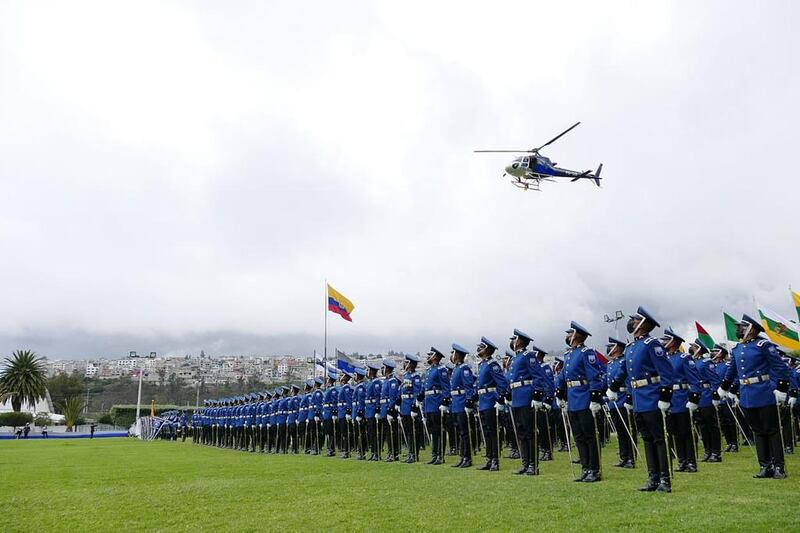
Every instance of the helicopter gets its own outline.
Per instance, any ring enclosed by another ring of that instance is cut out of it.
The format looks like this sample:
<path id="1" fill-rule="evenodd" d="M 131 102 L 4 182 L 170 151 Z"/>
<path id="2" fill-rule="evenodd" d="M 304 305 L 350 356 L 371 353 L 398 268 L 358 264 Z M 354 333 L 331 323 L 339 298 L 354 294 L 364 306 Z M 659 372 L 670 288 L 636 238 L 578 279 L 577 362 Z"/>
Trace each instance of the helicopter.
<path id="1" fill-rule="evenodd" d="M 557 163 L 540 154 L 540 150 L 548 146 L 579 125 L 580 121 L 539 147 L 528 150 L 475 150 L 474 153 L 518 153 L 531 154 L 517 157 L 505 167 L 504 177 L 508 175 L 512 176 L 511 184 L 524 190 L 531 190 L 540 191 L 541 182 L 553 182 L 558 181 L 553 178 L 569 178 L 573 182 L 583 179 L 592 180 L 599 188 L 601 178 L 602 164 L 593 172 L 589 170 L 581 172 L 557 167 Z"/>

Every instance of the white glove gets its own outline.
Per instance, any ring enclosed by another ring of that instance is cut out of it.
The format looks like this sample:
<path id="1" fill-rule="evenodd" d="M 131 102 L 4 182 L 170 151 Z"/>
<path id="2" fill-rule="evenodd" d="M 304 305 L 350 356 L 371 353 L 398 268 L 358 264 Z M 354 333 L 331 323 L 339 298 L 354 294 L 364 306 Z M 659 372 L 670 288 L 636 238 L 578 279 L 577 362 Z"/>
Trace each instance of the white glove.
<path id="1" fill-rule="evenodd" d="M 734 407 L 738 408 L 740 402 L 738 396 L 734 395 L 731 395 L 731 399 L 733 403 Z"/>
<path id="2" fill-rule="evenodd" d="M 607 388 L 606 393 L 606 397 L 611 401 L 617 401 L 618 399 L 618 393 L 613 391 Z"/>
<path id="3" fill-rule="evenodd" d="M 773 391 L 776 401 L 776 403 L 780 405 L 780 404 L 784 403 L 787 399 L 787 394 L 786 392 L 782 392 L 777 389 Z"/>
<path id="4" fill-rule="evenodd" d="M 448 412 L 449 410 L 447 406 L 445 405 L 440 405 L 439 408 L 440 412 L 443 414 Z"/>
<path id="5" fill-rule="evenodd" d="M 351 415 L 347 414 L 346 414 L 345 418 L 348 422 L 351 421 Z"/>
<path id="6" fill-rule="evenodd" d="M 412 418 L 416 418 L 418 417 L 418 413 L 415 411 L 411 411 L 410 415 Z"/>
<path id="7" fill-rule="evenodd" d="M 258 425 L 259 429 L 260 429 L 264 426 L 261 424 Z"/>
<path id="8" fill-rule="evenodd" d="M 392 415 L 387 415 L 387 420 L 389 423 L 393 422 L 394 418 Z"/>
<path id="9" fill-rule="evenodd" d="M 320 420 L 318 416 L 314 416 L 314 420 L 315 422 L 319 422 Z"/>
<path id="10" fill-rule="evenodd" d="M 465 412 L 468 414 L 472 414 L 473 413 L 473 409 L 469 408 L 465 408 Z"/>
<path id="11" fill-rule="evenodd" d="M 268 430 L 271 426 L 271 424 L 268 423 L 267 426 Z"/>
<path id="12" fill-rule="evenodd" d="M 557 404 L 560 409 L 563 409 L 567 407 L 567 402 L 564 400 L 559 398 L 558 400 L 557 398 Z"/>
<path id="13" fill-rule="evenodd" d="M 690 412 L 691 411 L 693 412 L 698 409 L 698 404 L 691 402 L 687 402 L 686 406 Z"/>
<path id="14" fill-rule="evenodd" d="M 717 392 L 717 393 L 721 400 L 722 399 L 729 396 L 731 394 L 720 387 L 718 387 Z"/>
<path id="15" fill-rule="evenodd" d="M 495 402 L 494 407 L 497 412 L 498 410 L 498 412 L 503 410 L 503 405 L 498 402 Z"/>
<path id="16" fill-rule="evenodd" d="M 545 409 L 549 411 L 552 410 L 552 404 L 550 403 L 545 403 L 543 404 L 545 408 Z"/>
<path id="17" fill-rule="evenodd" d="M 531 403 L 531 407 L 538 411 L 539 409 L 540 411 L 543 407 L 543 403 L 541 401 L 533 400 Z"/>
<path id="18" fill-rule="evenodd" d="M 624 406 L 629 412 L 633 411 L 633 406 L 630 404 L 626 402 L 625 404 L 624 402 Z"/>
<path id="19" fill-rule="evenodd" d="M 359 424 L 362 420 L 362 417 L 361 416 L 357 416 L 356 419 L 356 420 Z"/>
<path id="20" fill-rule="evenodd" d="M 590 411 L 594 414 L 595 414 L 600 411 L 602 407 L 600 403 L 596 402 L 590 402 L 589 407 Z"/>
<path id="21" fill-rule="evenodd" d="M 380 420 L 381 418 L 381 416 L 379 412 L 376 412 L 374 417 L 375 417 L 376 420 Z"/>
<path id="22" fill-rule="evenodd" d="M 720 403 L 720 401 L 718 400 L 712 400 L 712 404 L 715 408 L 719 407 Z"/>
<path id="23" fill-rule="evenodd" d="M 422 402 L 418 400 L 415 403 L 418 408 L 421 409 L 423 408 L 423 402 Z"/>
<path id="24" fill-rule="evenodd" d="M 664 413 L 666 413 L 669 409 L 671 405 L 670 402 L 660 401 L 658 403 L 658 408 Z"/>
<path id="25" fill-rule="evenodd" d="M 298 425 L 299 425 L 300 421 L 299 420 L 295 420 L 295 424 Z"/>

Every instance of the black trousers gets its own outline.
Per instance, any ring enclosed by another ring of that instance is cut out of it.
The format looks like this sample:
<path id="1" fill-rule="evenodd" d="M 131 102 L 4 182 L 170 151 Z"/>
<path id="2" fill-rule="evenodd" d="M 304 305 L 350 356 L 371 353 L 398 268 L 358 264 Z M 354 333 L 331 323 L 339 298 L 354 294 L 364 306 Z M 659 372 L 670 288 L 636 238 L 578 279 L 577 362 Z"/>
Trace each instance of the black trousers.
<path id="1" fill-rule="evenodd" d="M 713 406 L 708 407 L 701 407 L 696 412 L 700 416 L 694 416 L 699 426 L 703 445 L 706 453 L 721 454 L 721 441 L 720 430 L 717 419 L 716 412 Z"/>
<path id="2" fill-rule="evenodd" d="M 471 428 L 467 412 L 461 411 L 463 412 L 454 413 L 454 420 L 458 434 L 459 444 L 459 454 L 462 458 L 471 460 L 472 456 L 472 441 Z"/>
<path id="3" fill-rule="evenodd" d="M 327 441 L 327 448 L 328 452 L 335 452 L 336 448 L 336 444 L 334 441 L 335 434 L 334 427 L 334 422 L 335 422 L 332 418 L 323 421 L 323 426 L 325 437 Z"/>
<path id="4" fill-rule="evenodd" d="M 669 414 L 670 446 L 674 446 L 675 452 L 679 461 L 696 465 L 697 461 L 696 454 L 696 440 L 694 434 L 694 430 L 691 426 L 689 410 L 683 412 Z"/>
<path id="5" fill-rule="evenodd" d="M 561 409 L 555 410 L 554 408 L 553 412 L 554 422 L 556 430 L 556 435 L 559 442 L 561 446 L 566 446 L 568 441 L 567 440 L 567 429 L 564 424 L 564 420 Z"/>
<path id="6" fill-rule="evenodd" d="M 447 412 L 443 417 L 443 422 L 445 431 L 447 438 L 447 443 L 446 447 L 450 447 L 450 450 L 454 452 L 457 448 L 457 437 L 458 439 L 455 423 L 455 418 L 453 413 Z"/>
<path id="7" fill-rule="evenodd" d="M 663 415 L 659 409 L 655 410 L 637 413 L 635 415 L 637 426 L 644 442 L 645 454 L 647 462 L 648 473 L 651 478 L 659 478 L 670 479 L 670 470 L 668 452 L 665 439 Z"/>
<path id="8" fill-rule="evenodd" d="M 635 430 L 631 430 L 631 423 L 632 417 L 628 417 L 628 412 L 626 408 L 619 409 L 611 404 L 609 411 L 612 420 L 617 431 L 617 436 L 619 452 L 619 456 L 622 461 L 634 461 L 635 457 L 633 441 L 636 437 Z"/>
<path id="9" fill-rule="evenodd" d="M 552 452 L 552 439 L 553 433 L 551 425 L 552 415 L 552 410 L 543 409 L 537 413 L 537 419 L 539 442 L 540 450 L 544 452 Z"/>
<path id="10" fill-rule="evenodd" d="M 738 445 L 738 432 L 735 419 L 731 409 L 732 406 L 726 402 L 721 402 L 719 408 L 719 413 L 721 429 L 727 444 L 733 444 Z"/>
<path id="11" fill-rule="evenodd" d="M 350 443 L 350 429 L 349 422 L 344 418 L 338 419 L 337 432 L 337 436 L 339 440 L 340 447 L 344 453 L 349 453 L 351 448 Z"/>
<path id="12" fill-rule="evenodd" d="M 776 405 L 772 405 L 763 407 L 743 409 L 746 418 L 753 431 L 758 459 L 761 466 L 784 466 L 784 451 L 781 445 L 781 436 L 779 432 L 778 421 L 778 409 Z"/>
<path id="13" fill-rule="evenodd" d="M 419 452 L 418 444 L 419 442 L 417 438 L 415 420 L 411 415 L 402 415 L 402 428 L 404 432 L 404 440 L 408 448 L 408 453 L 416 457 Z"/>
<path id="14" fill-rule="evenodd" d="M 596 424 L 596 419 L 591 411 L 587 408 L 582 410 L 568 412 L 573 435 L 579 452 L 582 468 L 585 470 L 596 471 L 600 471 L 599 460 L 599 439 L 598 441 L 599 429 L 595 432 Z"/>
<path id="15" fill-rule="evenodd" d="M 515 423 L 517 437 L 519 441 L 521 459 L 524 466 L 531 465 L 538 471 L 538 457 L 535 451 L 536 431 L 533 409 L 527 405 L 520 407 L 512 407 L 514 423 Z"/>
<path id="16" fill-rule="evenodd" d="M 793 414 L 790 407 L 787 405 L 781 407 L 781 420 L 783 432 L 783 444 L 785 449 L 793 451 L 795 446 L 794 447 L 793 422 Z"/>
<path id="17" fill-rule="evenodd" d="M 498 421 L 497 412 L 493 407 L 479 412 L 479 416 L 485 438 L 485 447 L 487 459 L 499 460 L 499 443 L 500 439 L 498 429 Z"/>
<path id="18" fill-rule="evenodd" d="M 370 452 L 377 455 L 379 449 L 378 438 L 377 425 L 378 421 L 373 417 L 366 418 L 366 424 L 367 438 L 369 445 Z"/>
<path id="19" fill-rule="evenodd" d="M 442 417 L 441 412 L 437 411 L 425 413 L 426 421 L 431 437 L 431 455 L 437 457 L 443 458 L 443 442 Z"/>
<path id="20" fill-rule="evenodd" d="M 518 444 L 509 412 L 510 406 L 508 406 L 506 410 L 500 411 L 498 419 L 498 424 L 503 431 L 504 443 L 508 447 L 513 451 L 518 451 Z"/>
<path id="21" fill-rule="evenodd" d="M 400 427 L 396 419 L 391 422 L 387 419 L 382 419 L 383 425 L 383 433 L 385 437 L 387 445 L 387 454 L 390 454 L 394 458 L 398 456 L 400 452 Z"/>

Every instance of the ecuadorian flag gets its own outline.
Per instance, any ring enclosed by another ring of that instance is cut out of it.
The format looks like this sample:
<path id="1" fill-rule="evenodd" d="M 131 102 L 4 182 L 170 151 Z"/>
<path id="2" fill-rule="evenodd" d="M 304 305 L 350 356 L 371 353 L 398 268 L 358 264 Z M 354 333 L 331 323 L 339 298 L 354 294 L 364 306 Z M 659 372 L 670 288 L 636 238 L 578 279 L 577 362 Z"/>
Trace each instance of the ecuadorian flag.
<path id="1" fill-rule="evenodd" d="M 340 293 L 327 284 L 328 302 L 328 310 L 340 315 L 346 320 L 352 322 L 350 315 L 355 307 L 352 302 Z"/>

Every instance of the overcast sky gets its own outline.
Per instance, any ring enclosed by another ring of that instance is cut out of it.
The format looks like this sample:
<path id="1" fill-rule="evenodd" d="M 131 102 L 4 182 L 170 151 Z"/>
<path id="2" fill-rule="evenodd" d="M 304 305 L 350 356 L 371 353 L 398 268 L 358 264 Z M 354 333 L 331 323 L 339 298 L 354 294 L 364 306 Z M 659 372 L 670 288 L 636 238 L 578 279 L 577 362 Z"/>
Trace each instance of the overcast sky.
<path id="1" fill-rule="evenodd" d="M 602 315 L 645 305 L 662 322 L 693 336 L 695 319 L 723 338 L 720 310 L 755 312 L 754 299 L 790 316 L 789 283 L 800 284 L 797 220 L 798 179 L 799 8 L 795 2 L 724 2 L 491 2 L 379 2 L 128 3 L 0 2 L 0 354 L 27 347 L 53 358 L 126 355 L 128 351 L 171 353 L 310 353 L 323 347 L 324 279 L 356 303 L 352 324 L 329 315 L 329 349 L 418 351 L 456 341 L 472 348 L 481 334 L 503 343 L 513 327 L 523 328 L 547 349 L 562 349 L 564 328 L 573 318 L 594 332 L 598 346 L 612 330 Z M 564 167 L 585 170 L 604 162 L 602 189 L 587 182 L 546 184 L 542 193 L 522 192 L 500 177 L 508 154 L 472 154 L 475 148 L 528 148 L 540 144 L 580 119 L 581 125 L 543 152 Z"/>

